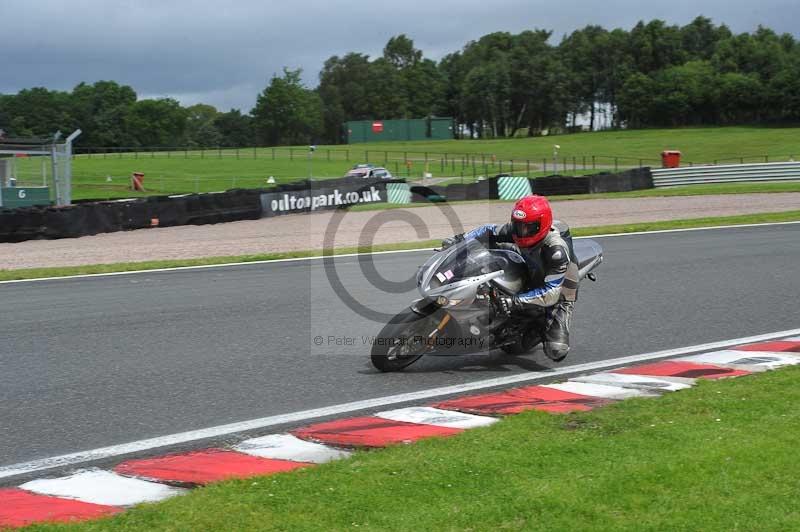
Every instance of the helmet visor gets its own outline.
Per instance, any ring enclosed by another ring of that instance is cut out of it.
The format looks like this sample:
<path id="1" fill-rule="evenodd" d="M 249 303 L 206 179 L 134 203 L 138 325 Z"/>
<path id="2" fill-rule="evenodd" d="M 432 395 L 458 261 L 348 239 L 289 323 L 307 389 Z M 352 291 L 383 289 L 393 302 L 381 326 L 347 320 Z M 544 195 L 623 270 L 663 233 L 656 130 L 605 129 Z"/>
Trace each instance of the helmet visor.
<path id="1" fill-rule="evenodd" d="M 513 225 L 513 234 L 519 238 L 523 238 L 530 237 L 535 235 L 540 231 L 541 225 L 539 221 L 527 222 L 518 221 L 514 221 L 512 225 Z"/>

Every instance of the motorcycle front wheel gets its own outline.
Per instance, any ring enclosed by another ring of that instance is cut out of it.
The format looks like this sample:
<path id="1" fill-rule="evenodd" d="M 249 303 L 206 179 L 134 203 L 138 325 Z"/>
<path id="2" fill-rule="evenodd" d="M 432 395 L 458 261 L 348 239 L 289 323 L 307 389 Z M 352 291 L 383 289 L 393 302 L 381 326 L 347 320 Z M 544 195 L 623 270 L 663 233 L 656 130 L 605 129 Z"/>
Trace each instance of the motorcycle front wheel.
<path id="1" fill-rule="evenodd" d="M 449 316 L 438 312 L 424 316 L 408 309 L 393 318 L 391 322 L 385 326 L 374 340 L 371 351 L 371 361 L 374 367 L 382 372 L 396 372 L 408 367 L 432 349 L 430 341 L 443 331 L 449 320 Z"/>

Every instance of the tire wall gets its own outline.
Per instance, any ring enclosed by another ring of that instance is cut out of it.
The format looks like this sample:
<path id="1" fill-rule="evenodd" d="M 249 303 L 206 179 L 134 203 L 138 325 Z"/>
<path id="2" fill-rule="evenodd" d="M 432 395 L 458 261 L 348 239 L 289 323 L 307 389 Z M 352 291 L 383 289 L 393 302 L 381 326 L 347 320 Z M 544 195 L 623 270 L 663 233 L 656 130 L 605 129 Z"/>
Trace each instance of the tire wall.
<path id="1" fill-rule="evenodd" d="M 265 193 L 313 194 L 317 191 L 333 188 L 343 191 L 360 191 L 375 184 L 382 192 L 381 199 L 385 201 L 385 181 L 344 178 L 321 181 L 303 181 L 278 186 L 266 190 L 258 189 L 238 189 L 217 193 L 160 196 L 114 201 L 83 201 L 67 207 L 31 207 L 16 209 L 0 209 L 0 242 L 19 242 L 34 239 L 47 239 L 70 238 L 112 232 L 154 227 L 212 224 L 243 220 L 261 219 L 263 213 L 261 197 Z"/>

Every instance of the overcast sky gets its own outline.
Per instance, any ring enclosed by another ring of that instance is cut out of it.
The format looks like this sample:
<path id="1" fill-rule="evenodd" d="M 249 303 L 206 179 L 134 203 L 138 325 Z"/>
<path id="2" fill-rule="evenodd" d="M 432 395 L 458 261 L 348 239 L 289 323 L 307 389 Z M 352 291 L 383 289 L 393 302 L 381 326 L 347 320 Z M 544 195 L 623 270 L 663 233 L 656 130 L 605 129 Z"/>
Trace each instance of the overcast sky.
<path id="1" fill-rule="evenodd" d="M 796 22 L 800 19 L 799 0 L 681 0 L 650 2 L 643 0 L 410 0 L 395 2 L 360 0 L 335 1 L 327 0 L 230 0 L 230 6 L 218 0 L 0 0 L 0 93 L 16 93 L 19 89 L 40 86 L 68 91 L 78 83 L 108 79 L 132 86 L 141 97 L 173 97 L 185 104 L 207 102 L 224 111 L 234 106 L 248 112 L 272 75 L 284 67 L 303 68 L 306 84 L 316 86 L 323 61 L 331 56 L 353 51 L 379 56 L 389 36 L 407 33 L 427 57 L 436 59 L 489 32 L 543 28 L 553 30 L 556 41 L 564 34 L 588 24 L 629 28 L 642 19 L 662 18 L 672 23 L 685 24 L 700 14 L 727 25 L 735 32 L 751 31 L 760 24 L 799 36 Z"/>

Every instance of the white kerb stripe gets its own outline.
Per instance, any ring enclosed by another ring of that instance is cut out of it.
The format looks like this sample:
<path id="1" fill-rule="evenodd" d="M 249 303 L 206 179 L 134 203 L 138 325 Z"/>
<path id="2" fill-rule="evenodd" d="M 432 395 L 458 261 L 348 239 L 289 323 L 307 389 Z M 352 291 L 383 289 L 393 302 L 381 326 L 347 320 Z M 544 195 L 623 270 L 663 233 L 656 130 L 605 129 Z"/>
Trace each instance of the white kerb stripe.
<path id="1" fill-rule="evenodd" d="M 800 336 L 798 336 L 796 337 L 786 338 L 785 341 L 800 341 Z"/>
<path id="2" fill-rule="evenodd" d="M 374 414 L 378 417 L 390 420 L 460 429 L 466 429 L 491 425 L 500 420 L 496 418 L 443 410 L 431 407 L 411 407 L 381 412 Z"/>
<path id="3" fill-rule="evenodd" d="M 590 372 L 647 361 L 680 356 L 698 352 L 772 340 L 798 335 L 800 328 L 772 333 L 695 345 L 569 366 L 563 366 L 547 371 L 522 373 L 453 385 L 357 401 L 308 410 L 283 414 L 179 433 L 63 455 L 8 465 L 0 465 L 0 479 L 31 473 L 38 471 L 140 452 L 146 450 L 259 429 L 267 427 L 292 423 L 413 401 L 419 401 L 472 391 L 555 378 L 559 376 Z"/>
<path id="4" fill-rule="evenodd" d="M 654 397 L 659 394 L 656 394 L 637 389 L 625 388 L 600 384 L 594 384 L 579 382 L 565 382 L 556 384 L 544 385 L 544 387 L 551 388 L 577 394 L 594 397 L 609 399 L 625 399 L 635 397 Z"/>
<path id="5" fill-rule="evenodd" d="M 305 441 L 288 434 L 276 434 L 245 440 L 233 447 L 234 450 L 257 457 L 313 463 L 323 463 L 349 457 L 350 452 L 329 447 L 322 444 Z"/>
<path id="6" fill-rule="evenodd" d="M 125 477 L 109 471 L 99 470 L 85 470 L 66 477 L 34 480 L 21 485 L 21 489 L 40 494 L 72 499 L 90 503 L 114 506 L 128 506 L 146 502 L 156 502 L 182 493 L 186 490 L 133 478 Z"/>
<path id="7" fill-rule="evenodd" d="M 722 350 L 678 359 L 686 362 L 713 364 L 728 366 L 734 366 L 755 371 L 760 371 L 778 368 L 780 367 L 800 364 L 800 354 L 795 354 L 779 352 L 742 351 L 728 350 Z"/>
<path id="8" fill-rule="evenodd" d="M 603 372 L 595 374 L 577 377 L 569 380 L 572 382 L 580 382 L 592 384 L 599 384 L 626 388 L 643 390 L 653 392 L 676 391 L 689 388 L 694 384 L 695 379 L 667 377 L 666 378 L 658 377 Z"/>

